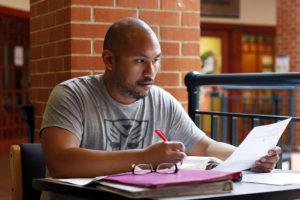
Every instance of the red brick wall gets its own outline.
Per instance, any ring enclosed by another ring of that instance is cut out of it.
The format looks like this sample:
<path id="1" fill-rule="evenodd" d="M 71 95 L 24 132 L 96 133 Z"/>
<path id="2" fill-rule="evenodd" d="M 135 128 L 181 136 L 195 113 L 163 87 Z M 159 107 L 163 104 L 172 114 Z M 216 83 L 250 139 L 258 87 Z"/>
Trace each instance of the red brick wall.
<path id="1" fill-rule="evenodd" d="M 300 1 L 296 0 L 277 0 L 277 26 L 276 39 L 277 55 L 289 55 L 290 61 L 290 72 L 300 72 L 300 17 L 299 19 L 300 13 Z M 300 117 L 300 104 L 296 102 L 300 102 L 300 88 L 298 87 L 295 93 L 295 106 L 294 108 L 295 112 L 295 116 Z M 300 150 L 300 134 L 299 136 L 300 128 L 299 123 L 295 123 L 295 132 L 294 136 L 295 140 L 294 143 L 297 150 Z"/>
<path id="2" fill-rule="evenodd" d="M 71 77 L 70 64 L 70 60 L 69 62 L 71 52 L 70 43 L 70 8 L 66 1 L 58 0 L 31 0 L 30 15 L 30 32 L 31 54 L 31 97 L 35 110 L 35 141 L 39 140 L 37 134 L 40 127 L 43 113 L 50 93 L 53 86 L 62 81 Z"/>
<path id="3" fill-rule="evenodd" d="M 163 54 L 161 61 L 161 69 L 156 80 L 156 84 L 171 92 L 186 108 L 187 104 L 187 93 L 183 82 L 184 76 L 188 71 L 200 69 L 199 45 L 200 31 L 200 0 L 82 0 L 31 0 L 31 75 L 32 101 L 35 107 L 35 140 L 39 141 L 38 133 L 46 103 L 52 88 L 61 81 L 74 77 L 84 75 L 96 74 L 104 72 L 104 66 L 101 59 L 101 54 L 104 36 L 111 23 L 119 19 L 126 17 L 137 17 L 147 22 L 153 29 L 161 42 Z"/>

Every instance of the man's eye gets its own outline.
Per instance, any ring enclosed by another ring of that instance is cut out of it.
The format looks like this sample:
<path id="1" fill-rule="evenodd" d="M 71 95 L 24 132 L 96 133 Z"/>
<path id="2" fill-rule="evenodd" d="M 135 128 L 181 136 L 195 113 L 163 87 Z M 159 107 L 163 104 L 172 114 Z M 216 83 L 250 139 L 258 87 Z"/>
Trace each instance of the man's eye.
<path id="1" fill-rule="evenodd" d="M 136 60 L 135 61 L 135 62 L 140 63 L 144 63 L 146 61 L 143 59 L 138 59 Z"/>
<path id="2" fill-rule="evenodd" d="M 159 58 L 157 58 L 153 60 L 153 63 L 155 63 L 159 61 Z"/>

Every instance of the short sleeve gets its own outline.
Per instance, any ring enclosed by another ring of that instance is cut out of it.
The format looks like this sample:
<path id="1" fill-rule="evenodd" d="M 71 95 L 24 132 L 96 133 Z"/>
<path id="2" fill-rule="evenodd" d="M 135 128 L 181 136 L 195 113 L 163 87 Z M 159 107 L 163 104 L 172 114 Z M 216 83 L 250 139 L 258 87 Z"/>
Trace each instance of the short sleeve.
<path id="1" fill-rule="evenodd" d="M 42 126 L 40 130 L 40 135 L 42 138 L 42 132 L 44 128 L 51 127 L 59 127 L 67 130 L 71 132 L 77 136 L 81 141 L 83 130 L 83 107 L 82 102 L 74 90 L 66 85 L 57 85 L 53 90 L 49 98 L 44 115 L 43 116 Z"/>
<path id="2" fill-rule="evenodd" d="M 191 119 L 180 103 L 169 93 L 161 89 L 161 100 L 159 104 L 162 106 L 159 108 L 165 112 L 161 112 L 161 116 L 162 121 L 167 122 L 164 130 L 167 136 L 170 141 L 179 141 L 185 144 L 186 150 L 188 150 L 196 144 L 205 134 L 204 132 L 199 129 Z M 165 126 L 160 126 L 163 127 Z"/>

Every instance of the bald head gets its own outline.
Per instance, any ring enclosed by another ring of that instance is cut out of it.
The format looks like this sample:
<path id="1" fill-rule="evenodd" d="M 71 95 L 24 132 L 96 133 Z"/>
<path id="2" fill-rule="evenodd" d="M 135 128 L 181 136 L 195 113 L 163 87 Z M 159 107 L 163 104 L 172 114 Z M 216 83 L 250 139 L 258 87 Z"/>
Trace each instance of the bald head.
<path id="1" fill-rule="evenodd" d="M 159 59 L 161 56 L 161 50 L 159 42 L 156 36 L 150 27 L 144 21 L 134 18 L 125 18 L 114 23 L 109 29 L 105 37 L 104 45 L 102 55 L 102 59 L 105 65 L 104 82 L 111 97 L 123 104 L 130 104 L 137 100 L 146 96 L 150 88 L 159 69 Z"/>
<path id="2" fill-rule="evenodd" d="M 109 29 L 106 34 L 104 41 L 103 50 L 107 50 L 116 51 L 117 48 L 119 48 L 124 45 L 126 46 L 132 42 L 134 42 L 138 37 L 147 35 L 145 36 L 155 37 L 155 39 L 157 39 L 154 33 L 148 24 L 141 20 L 136 18 L 126 18 L 118 21 L 111 25 Z"/>

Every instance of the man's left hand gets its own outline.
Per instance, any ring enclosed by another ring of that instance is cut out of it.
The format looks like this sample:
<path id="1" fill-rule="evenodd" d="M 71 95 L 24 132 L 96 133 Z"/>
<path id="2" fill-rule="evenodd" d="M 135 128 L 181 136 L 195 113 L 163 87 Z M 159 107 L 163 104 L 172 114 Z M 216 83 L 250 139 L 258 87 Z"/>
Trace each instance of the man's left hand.
<path id="1" fill-rule="evenodd" d="M 267 155 L 256 161 L 256 166 L 251 169 L 251 171 L 258 172 L 271 172 L 274 168 L 279 159 L 279 155 L 282 151 L 280 147 L 276 146 L 278 147 L 273 148 L 268 151 L 268 155 Z"/>

